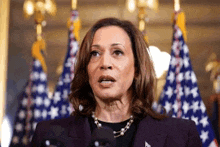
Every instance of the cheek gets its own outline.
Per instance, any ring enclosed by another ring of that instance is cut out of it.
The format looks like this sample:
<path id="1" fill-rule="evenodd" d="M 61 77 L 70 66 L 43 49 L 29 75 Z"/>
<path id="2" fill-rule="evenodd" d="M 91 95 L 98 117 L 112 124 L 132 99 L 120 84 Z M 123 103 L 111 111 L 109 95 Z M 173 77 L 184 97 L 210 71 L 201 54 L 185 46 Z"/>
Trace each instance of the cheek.
<path id="1" fill-rule="evenodd" d="M 122 69 L 123 70 L 125 75 L 124 76 L 130 77 L 134 78 L 135 69 L 134 64 L 132 61 L 127 61 L 129 62 L 125 62 L 121 65 Z"/>

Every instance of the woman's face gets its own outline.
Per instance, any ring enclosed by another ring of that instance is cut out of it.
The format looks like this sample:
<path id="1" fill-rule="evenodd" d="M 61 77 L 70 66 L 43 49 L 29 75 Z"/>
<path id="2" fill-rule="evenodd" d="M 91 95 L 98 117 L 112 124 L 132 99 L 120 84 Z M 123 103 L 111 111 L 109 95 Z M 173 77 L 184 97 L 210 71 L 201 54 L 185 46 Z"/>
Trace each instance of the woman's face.
<path id="1" fill-rule="evenodd" d="M 104 99 L 114 98 L 115 99 L 128 98 L 132 92 L 131 87 L 134 77 L 135 70 L 134 63 L 134 57 L 131 42 L 129 37 L 125 31 L 121 28 L 116 26 L 109 26 L 107 27 L 103 27 L 97 30 L 94 36 L 91 49 L 90 48 L 90 53 L 91 57 L 87 67 L 88 74 L 89 78 L 89 82 L 95 96 L 95 98 Z"/>

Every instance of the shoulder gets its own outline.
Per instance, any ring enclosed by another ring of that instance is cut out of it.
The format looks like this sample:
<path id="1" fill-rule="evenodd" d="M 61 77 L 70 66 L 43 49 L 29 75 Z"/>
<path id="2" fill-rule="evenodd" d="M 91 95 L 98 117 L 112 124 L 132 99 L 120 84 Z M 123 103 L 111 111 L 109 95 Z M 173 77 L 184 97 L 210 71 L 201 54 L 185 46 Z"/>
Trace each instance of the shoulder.
<path id="1" fill-rule="evenodd" d="M 159 128 L 161 129 L 159 130 L 163 130 L 169 134 L 179 134 L 188 135 L 190 131 L 194 130 L 194 133 L 198 133 L 197 132 L 196 126 L 194 121 L 180 118 L 176 118 L 168 117 L 169 118 L 165 118 L 161 120 L 157 120 L 152 118 L 151 117 L 149 123 L 154 123 L 154 125 L 155 125 Z"/>
<path id="2" fill-rule="evenodd" d="M 64 118 L 60 119 L 50 120 L 38 122 L 37 127 L 46 127 L 46 128 L 50 126 L 56 125 L 65 126 L 67 125 L 71 122 L 75 120 L 75 118 L 73 115 L 72 117 Z"/>
<path id="3" fill-rule="evenodd" d="M 165 126 L 168 127 L 168 126 L 173 127 L 181 127 L 182 129 L 183 125 L 185 127 L 195 126 L 195 122 L 191 120 L 179 118 L 175 118 L 169 117 L 170 118 L 165 118 L 161 120 L 158 120 L 158 124 L 159 122 L 160 124 Z"/>
<path id="4" fill-rule="evenodd" d="M 32 140 L 32 145 L 33 147 L 38 146 L 40 146 L 40 142 L 46 138 L 54 138 L 58 136 L 60 138 L 59 136 L 64 136 L 64 137 L 68 136 L 69 127 L 70 129 L 73 126 L 79 126 L 77 125 L 81 123 L 86 119 L 81 118 L 77 119 L 76 117 L 72 116 L 71 117 L 60 119 L 44 121 L 39 122 L 36 127 Z"/>
<path id="5" fill-rule="evenodd" d="M 196 147 L 201 146 L 201 141 L 194 121 L 185 119 L 175 118 L 165 118 L 161 120 L 158 120 L 153 118 L 149 116 L 148 116 L 141 121 L 140 121 L 139 125 L 139 129 L 140 133 L 144 134 L 146 132 L 150 133 L 151 135 L 158 136 L 158 134 L 162 134 L 166 140 L 166 144 L 168 144 L 172 146 L 181 146 L 186 145 L 184 146 L 190 147 L 194 146 Z"/>

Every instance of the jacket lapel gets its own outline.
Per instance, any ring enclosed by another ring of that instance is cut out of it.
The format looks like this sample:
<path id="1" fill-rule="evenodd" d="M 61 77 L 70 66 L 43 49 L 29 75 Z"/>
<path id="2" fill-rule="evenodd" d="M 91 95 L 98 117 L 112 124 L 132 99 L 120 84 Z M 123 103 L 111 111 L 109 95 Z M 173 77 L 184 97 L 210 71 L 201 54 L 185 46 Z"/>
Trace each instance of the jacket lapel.
<path id="1" fill-rule="evenodd" d="M 77 119 L 74 117 L 72 117 L 72 120 L 70 122 L 68 127 L 66 128 L 69 128 L 68 132 L 68 136 L 70 137 L 72 141 L 71 141 L 72 146 L 73 146 L 76 147 L 74 146 L 87 147 L 89 145 L 91 138 L 91 132 L 89 122 L 87 117 L 80 117 Z"/>
<path id="2" fill-rule="evenodd" d="M 165 132 L 162 131 L 165 129 L 162 129 L 160 123 L 156 120 L 152 118 L 149 116 L 148 115 L 145 119 L 141 120 L 138 126 L 134 141 L 134 147 L 163 147 L 165 144 L 166 139 L 167 135 Z"/>

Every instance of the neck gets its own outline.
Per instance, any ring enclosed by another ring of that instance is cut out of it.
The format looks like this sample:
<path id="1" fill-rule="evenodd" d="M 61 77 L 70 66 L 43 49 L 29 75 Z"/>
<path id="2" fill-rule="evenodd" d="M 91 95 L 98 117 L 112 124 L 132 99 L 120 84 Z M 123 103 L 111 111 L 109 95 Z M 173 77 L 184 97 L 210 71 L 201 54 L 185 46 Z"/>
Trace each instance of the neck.
<path id="1" fill-rule="evenodd" d="M 115 100 L 103 101 L 99 99 L 97 99 L 97 103 L 95 111 L 95 116 L 100 120 L 106 122 L 111 122 L 115 123 L 124 121 L 130 118 L 131 114 L 132 114 L 130 109 L 130 105 L 131 99 L 126 98 L 126 99 Z"/>

